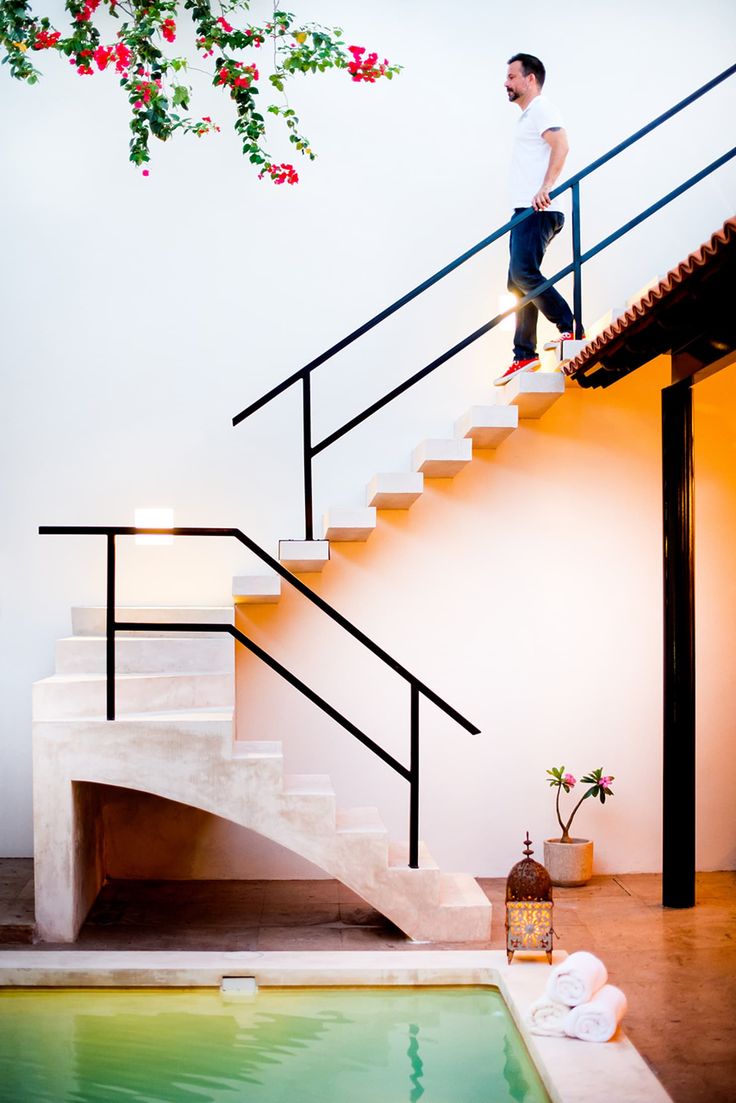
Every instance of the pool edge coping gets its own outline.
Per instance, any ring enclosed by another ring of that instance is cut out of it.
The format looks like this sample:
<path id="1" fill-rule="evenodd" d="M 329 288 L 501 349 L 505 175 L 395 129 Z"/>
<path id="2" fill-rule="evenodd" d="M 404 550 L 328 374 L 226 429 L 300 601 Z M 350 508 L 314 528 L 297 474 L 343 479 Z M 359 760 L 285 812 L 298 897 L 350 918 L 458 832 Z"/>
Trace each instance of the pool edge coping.
<path id="1" fill-rule="evenodd" d="M 595 1043 L 532 1034 L 525 1019 L 531 1002 L 543 993 L 550 967 L 544 958 L 518 955 L 509 966 L 504 950 L 418 950 L 385 951 L 204 951 L 14 950 L 0 951 L 0 987 L 219 987 L 223 977 L 253 976 L 261 987 L 318 986 L 478 985 L 498 987 L 553 1103 L 606 1103 L 613 1098 L 619 1103 L 673 1103 L 670 1096 L 621 1028 L 609 1043 Z M 555 963 L 568 956 L 563 952 L 554 952 Z"/>

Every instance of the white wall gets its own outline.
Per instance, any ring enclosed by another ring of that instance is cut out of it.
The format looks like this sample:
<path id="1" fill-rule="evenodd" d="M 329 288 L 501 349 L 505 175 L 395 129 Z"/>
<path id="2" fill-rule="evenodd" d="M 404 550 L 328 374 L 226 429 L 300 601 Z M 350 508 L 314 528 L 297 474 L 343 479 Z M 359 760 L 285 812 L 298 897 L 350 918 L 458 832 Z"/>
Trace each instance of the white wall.
<path id="1" fill-rule="evenodd" d="M 300 534 L 299 413 L 293 393 L 233 431 L 231 415 L 506 219 L 505 162 L 517 113 L 502 91 L 506 58 L 519 49 L 539 53 L 549 67 L 548 94 L 563 108 L 572 140 L 572 173 L 729 64 L 736 20 L 730 3 L 529 4 L 514 10 L 473 0 L 462 4 L 314 1 L 293 6 L 406 66 L 393 83 L 364 88 L 337 74 L 303 81 L 291 95 L 320 158 L 291 190 L 258 182 L 242 161 L 232 134 L 157 147 L 148 179 L 128 165 L 125 109 L 112 76 L 77 79 L 66 64 L 42 57 L 47 76 L 35 89 L 0 81 L 0 149 L 3 162 L 2 373 L 0 464 L 2 475 L 0 854 L 31 853 L 30 683 L 51 672 L 54 639 L 68 633 L 69 605 L 102 602 L 105 581 L 102 542 L 36 536 L 38 524 L 131 523 L 135 505 L 170 504 L 180 525 L 238 525 L 273 552 L 278 538 Z M 487 874 L 507 871 L 527 827 L 538 838 L 554 830 L 543 771 L 561 761 L 578 772 L 600 764 L 618 776 L 615 802 L 580 815 L 580 827 L 598 838 L 601 869 L 653 869 L 659 864 L 659 579 L 656 369 L 604 397 L 580 395 L 551 421 L 523 431 L 496 460 L 482 460 L 451 489 L 434 488 L 409 518 L 390 520 L 367 548 L 340 553 L 317 588 L 484 728 L 475 742 L 425 709 L 425 832 L 443 862 Z M 328 431 L 496 313 L 506 253 L 499 244 L 320 372 L 315 381 L 315 432 Z M 443 435 L 468 404 L 488 399 L 488 372 L 508 358 L 508 336 L 495 332 L 317 460 L 318 505 L 357 503 L 372 472 L 405 467 L 410 449 L 424 436 Z M 736 96 L 724 86 L 582 188 L 584 247 L 592 244 L 728 147 Z M 585 315 L 590 320 L 681 259 L 735 210 L 736 178 L 732 167 L 713 177 L 591 264 L 585 287 Z M 121 556 L 121 599 L 152 603 L 227 601 L 231 574 L 250 565 L 234 547 L 184 540 L 172 550 L 126 548 Z M 273 706 L 295 768 L 330 771 L 346 801 L 383 784 L 382 812 L 396 831 L 404 824 L 404 792 L 311 718 L 326 758 L 314 763 L 292 729 L 305 707 L 282 695 Z M 289 655 L 311 622 L 290 602 L 278 622 L 258 613 L 260 628 Z M 576 446 L 598 459 L 597 478 L 578 483 L 551 478 L 550 455 L 572 472 Z M 736 856 L 712 830 L 700 865 L 721 868 Z M 204 87 L 203 112 L 227 120 L 228 105 Z M 567 240 L 550 255 L 550 268 L 567 260 Z M 351 677 L 362 690 L 362 675 L 338 671 L 334 690 Z M 609 476 L 638 441 L 621 478 Z M 645 624 L 631 649 L 631 624 Z M 606 449 L 595 446 L 603 423 Z"/>

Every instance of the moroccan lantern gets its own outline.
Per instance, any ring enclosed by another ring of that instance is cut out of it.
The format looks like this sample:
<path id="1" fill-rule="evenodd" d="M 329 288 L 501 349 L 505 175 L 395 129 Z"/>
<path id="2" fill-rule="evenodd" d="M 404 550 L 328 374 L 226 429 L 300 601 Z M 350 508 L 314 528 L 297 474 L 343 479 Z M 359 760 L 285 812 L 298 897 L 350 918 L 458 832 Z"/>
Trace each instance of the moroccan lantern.
<path id="1" fill-rule="evenodd" d="M 545 867 L 532 859 L 531 841 L 527 830 L 524 848 L 525 858 L 513 866 L 508 876 L 506 886 L 506 918 L 507 958 L 510 963 L 516 951 L 543 951 L 547 953 L 548 961 L 552 963 L 553 935 L 553 908 L 551 879 Z"/>

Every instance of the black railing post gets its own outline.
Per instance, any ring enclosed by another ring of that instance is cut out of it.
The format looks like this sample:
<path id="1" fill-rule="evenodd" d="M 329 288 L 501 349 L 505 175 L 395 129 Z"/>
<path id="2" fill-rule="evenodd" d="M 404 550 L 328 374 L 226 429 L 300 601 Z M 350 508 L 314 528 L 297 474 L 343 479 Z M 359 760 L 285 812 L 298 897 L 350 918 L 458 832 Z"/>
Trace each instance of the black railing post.
<path id="1" fill-rule="evenodd" d="M 410 813 L 409 836 L 409 867 L 416 870 L 419 866 L 419 690 L 415 683 L 411 683 L 411 729 L 410 752 Z"/>
<path id="2" fill-rule="evenodd" d="M 116 555 L 115 534 L 107 534 L 107 598 L 106 621 L 106 715 L 108 721 L 115 721 L 115 589 Z"/>
<path id="3" fill-rule="evenodd" d="M 582 320 L 582 278 L 581 245 L 580 210 L 579 183 L 575 182 L 572 186 L 572 234 L 573 256 L 573 309 L 575 324 L 575 338 L 578 340 L 582 339 L 584 330 Z"/>
<path id="4" fill-rule="evenodd" d="M 304 487 L 305 535 L 305 540 L 313 540 L 313 525 L 312 469 L 312 461 L 313 457 L 312 446 L 311 417 L 311 374 L 307 370 L 302 377 L 303 421 L 303 453 Z"/>
<path id="5" fill-rule="evenodd" d="M 665 907 L 682 908 L 695 906 L 696 858 L 695 840 L 696 826 L 695 649 L 692 402 L 691 379 L 663 388 L 662 398 L 663 542 L 664 572 L 664 702 L 663 747 L 663 862 L 662 902 Z"/>

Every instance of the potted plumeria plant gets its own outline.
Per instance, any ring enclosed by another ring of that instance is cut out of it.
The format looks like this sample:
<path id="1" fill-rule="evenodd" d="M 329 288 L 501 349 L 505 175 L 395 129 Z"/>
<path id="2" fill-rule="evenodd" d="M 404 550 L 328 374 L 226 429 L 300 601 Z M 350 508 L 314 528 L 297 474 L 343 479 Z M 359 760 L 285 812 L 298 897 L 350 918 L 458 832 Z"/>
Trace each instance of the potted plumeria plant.
<path id="1" fill-rule="evenodd" d="M 549 785 L 556 789 L 556 814 L 562 833 L 560 838 L 544 840 L 544 862 L 554 885 L 569 887 L 587 884 L 592 875 L 593 861 L 593 840 L 570 837 L 570 830 L 574 817 L 585 800 L 597 797 L 603 805 L 607 796 L 613 796 L 611 784 L 615 778 L 611 775 L 604 775 L 601 767 L 580 778 L 580 783 L 589 786 L 574 806 L 567 820 L 563 819 L 560 807 L 561 792 L 569 793 L 578 783 L 577 778 L 563 767 L 547 770 Z"/>

